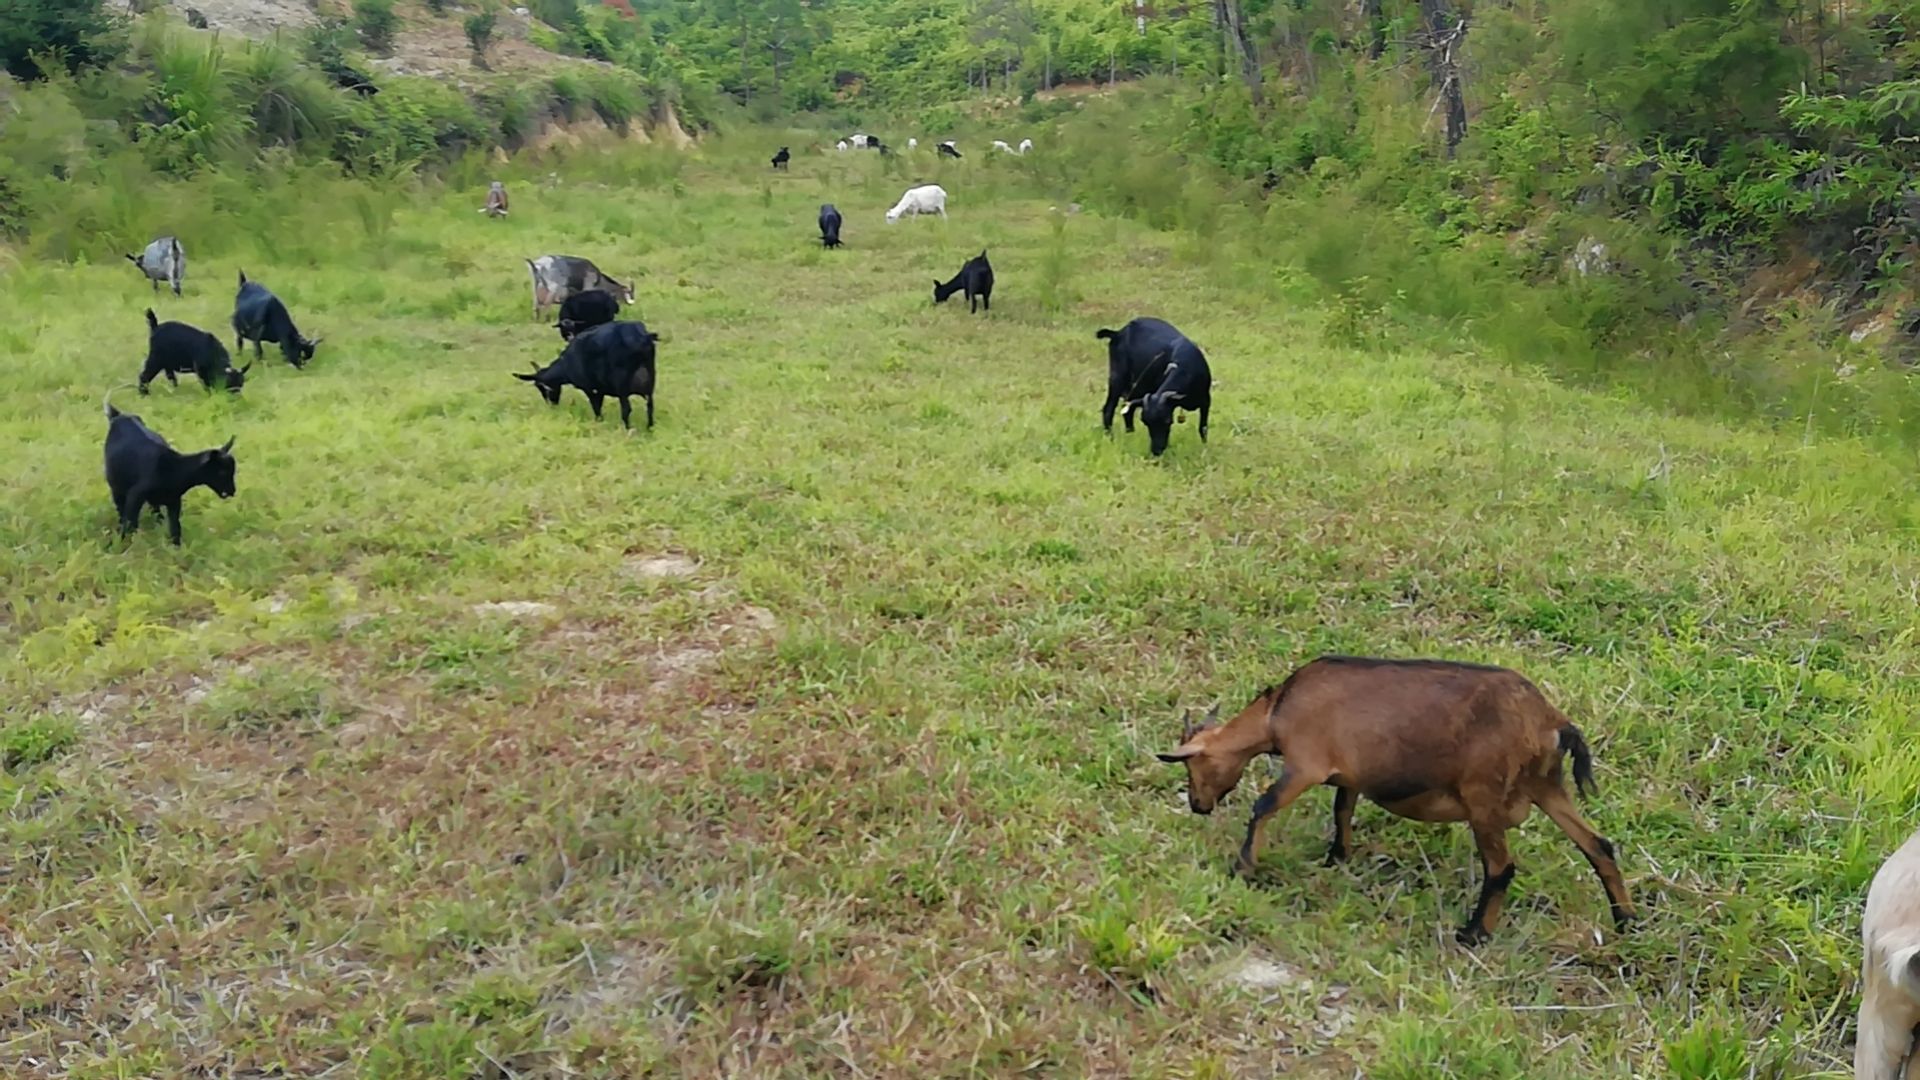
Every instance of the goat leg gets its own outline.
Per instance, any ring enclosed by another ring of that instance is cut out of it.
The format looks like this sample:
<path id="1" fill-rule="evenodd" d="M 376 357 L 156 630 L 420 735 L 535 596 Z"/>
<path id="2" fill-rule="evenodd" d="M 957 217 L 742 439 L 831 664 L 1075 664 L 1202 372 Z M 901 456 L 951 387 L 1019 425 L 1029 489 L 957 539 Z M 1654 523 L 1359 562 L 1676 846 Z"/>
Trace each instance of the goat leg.
<path id="1" fill-rule="evenodd" d="M 632 412 L 630 398 L 626 395 L 620 395 L 619 400 L 623 429 L 630 431 L 631 427 L 630 418 Z"/>
<path id="2" fill-rule="evenodd" d="M 1198 432 L 1200 439 L 1204 444 L 1207 440 L 1210 405 L 1201 405 L 1198 411 L 1199 415 Z"/>
<path id="3" fill-rule="evenodd" d="M 131 488 L 122 495 L 118 507 L 120 536 L 125 539 L 138 529 L 146 496 L 143 488 Z"/>
<path id="4" fill-rule="evenodd" d="M 1236 871 L 1244 876 L 1252 873 L 1257 860 L 1260 840 L 1259 833 L 1265 821 L 1290 804 L 1303 794 L 1326 779 L 1326 774 L 1315 775 L 1288 764 L 1283 770 L 1280 779 L 1265 791 L 1255 803 L 1244 840 L 1236 861 Z"/>
<path id="5" fill-rule="evenodd" d="M 1332 866 L 1347 860 L 1350 856 L 1352 821 L 1358 796 L 1353 789 L 1342 786 L 1335 786 L 1333 813 L 1334 833 L 1323 865 Z"/>
<path id="6" fill-rule="evenodd" d="M 1102 409 L 1102 417 L 1103 427 L 1107 434 L 1111 437 L 1113 420 L 1120 394 L 1115 390 L 1110 390 L 1109 395 Z"/>
<path id="7" fill-rule="evenodd" d="M 1472 828 L 1483 863 L 1484 875 L 1482 889 L 1476 906 L 1469 920 L 1457 933 L 1457 939 L 1462 945 L 1475 946 L 1490 938 L 1491 927 L 1497 925 L 1507 892 L 1516 870 L 1506 842 L 1506 829 L 1503 822 L 1474 822 Z"/>
<path id="8" fill-rule="evenodd" d="M 175 546 L 180 546 L 182 542 L 180 517 L 181 511 L 181 501 L 177 498 L 171 502 L 165 505 L 168 519 L 168 531 L 170 542 Z"/>
<path id="9" fill-rule="evenodd" d="M 1558 782 L 1542 784 L 1533 795 L 1533 801 L 1568 837 L 1580 850 L 1600 879 L 1607 896 L 1616 928 L 1623 931 L 1634 918 L 1633 906 L 1623 877 L 1617 865 L 1614 847 L 1607 839 L 1596 832 L 1581 818 L 1571 798 Z"/>
<path id="10" fill-rule="evenodd" d="M 603 418 L 602 409 L 605 395 L 594 391 L 585 391 L 593 413 L 597 421 Z"/>

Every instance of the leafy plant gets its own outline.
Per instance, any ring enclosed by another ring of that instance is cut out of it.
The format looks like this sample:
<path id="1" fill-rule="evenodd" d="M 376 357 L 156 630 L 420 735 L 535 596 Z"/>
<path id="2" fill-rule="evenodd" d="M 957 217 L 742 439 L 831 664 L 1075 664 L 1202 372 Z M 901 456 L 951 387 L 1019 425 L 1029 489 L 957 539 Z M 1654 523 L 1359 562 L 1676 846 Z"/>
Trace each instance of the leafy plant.
<path id="1" fill-rule="evenodd" d="M 480 11 L 468 16 L 464 22 L 465 35 L 476 59 L 484 62 L 496 24 L 497 12 L 490 6 Z"/>
<path id="2" fill-rule="evenodd" d="M 398 18 L 394 11 L 393 0 L 353 0 L 352 8 L 355 25 L 362 41 L 368 49 L 378 53 L 385 53 L 391 51 L 393 35 L 398 26 Z"/>

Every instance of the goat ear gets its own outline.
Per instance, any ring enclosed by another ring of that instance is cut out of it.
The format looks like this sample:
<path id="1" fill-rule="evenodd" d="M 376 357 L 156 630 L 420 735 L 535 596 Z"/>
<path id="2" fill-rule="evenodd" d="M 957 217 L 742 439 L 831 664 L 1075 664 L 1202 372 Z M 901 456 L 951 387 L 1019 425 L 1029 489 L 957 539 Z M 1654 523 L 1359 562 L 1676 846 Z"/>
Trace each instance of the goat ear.
<path id="1" fill-rule="evenodd" d="M 1185 709 L 1182 715 L 1182 729 L 1181 740 L 1183 744 L 1191 740 L 1196 730 L 1196 726 L 1193 722 L 1193 709 Z"/>
<path id="2" fill-rule="evenodd" d="M 1161 761 L 1167 763 L 1181 763 L 1197 755 L 1201 751 L 1196 747 L 1184 745 L 1170 752 L 1157 753 L 1156 757 Z"/>
<path id="3" fill-rule="evenodd" d="M 1221 707 L 1220 702 L 1215 702 L 1211 707 L 1205 716 L 1202 722 L 1203 726 L 1217 723 L 1220 715 Z"/>
<path id="4" fill-rule="evenodd" d="M 240 374 L 244 376 L 249 372 L 254 365 L 254 361 L 249 361 L 243 368 L 238 369 Z"/>
<path id="5" fill-rule="evenodd" d="M 537 376 L 536 374 L 513 372 L 513 377 L 519 380 L 532 382 L 536 380 Z"/>
<path id="6" fill-rule="evenodd" d="M 215 452 L 221 456 L 229 456 L 235 443 L 235 438 L 231 437 Z"/>

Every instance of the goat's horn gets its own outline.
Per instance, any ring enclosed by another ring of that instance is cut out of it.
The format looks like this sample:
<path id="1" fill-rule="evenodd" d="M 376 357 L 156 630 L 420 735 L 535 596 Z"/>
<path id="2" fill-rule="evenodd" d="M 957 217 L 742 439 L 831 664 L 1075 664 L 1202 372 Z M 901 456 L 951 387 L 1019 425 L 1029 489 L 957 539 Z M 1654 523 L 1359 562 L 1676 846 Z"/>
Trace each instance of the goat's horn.
<path id="1" fill-rule="evenodd" d="M 1182 743 L 1186 742 L 1191 739 L 1196 730 L 1192 720 L 1192 714 L 1193 710 L 1189 708 L 1183 711 L 1182 722 Z"/>
<path id="2" fill-rule="evenodd" d="M 1205 723 L 1210 723 L 1217 722 L 1220 712 L 1220 703 L 1216 702 L 1210 708 L 1203 721 Z"/>

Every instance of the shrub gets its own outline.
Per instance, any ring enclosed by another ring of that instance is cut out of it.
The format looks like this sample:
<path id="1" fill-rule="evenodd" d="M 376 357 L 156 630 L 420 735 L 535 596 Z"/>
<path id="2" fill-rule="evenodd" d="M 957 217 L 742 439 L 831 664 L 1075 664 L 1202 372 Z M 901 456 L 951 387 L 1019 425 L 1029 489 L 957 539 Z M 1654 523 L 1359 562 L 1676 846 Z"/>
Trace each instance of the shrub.
<path id="1" fill-rule="evenodd" d="M 0 0 L 0 66 L 20 79 L 33 79 L 52 72 L 43 72 L 35 56 L 60 65 L 62 71 L 110 60 L 118 51 L 118 21 L 106 12 L 104 0 Z"/>
<path id="2" fill-rule="evenodd" d="M 426 0 L 426 5 L 429 11 L 437 15 L 445 14 L 448 6 L 447 0 Z"/>
<path id="3" fill-rule="evenodd" d="M 393 35 L 398 21 L 393 9 L 393 0 L 353 0 L 354 21 L 363 42 L 371 51 L 385 53 L 391 49 Z"/>
<path id="4" fill-rule="evenodd" d="M 464 23 L 465 34 L 476 59 L 483 61 L 491 40 L 496 21 L 496 13 L 491 7 L 467 17 Z"/>

